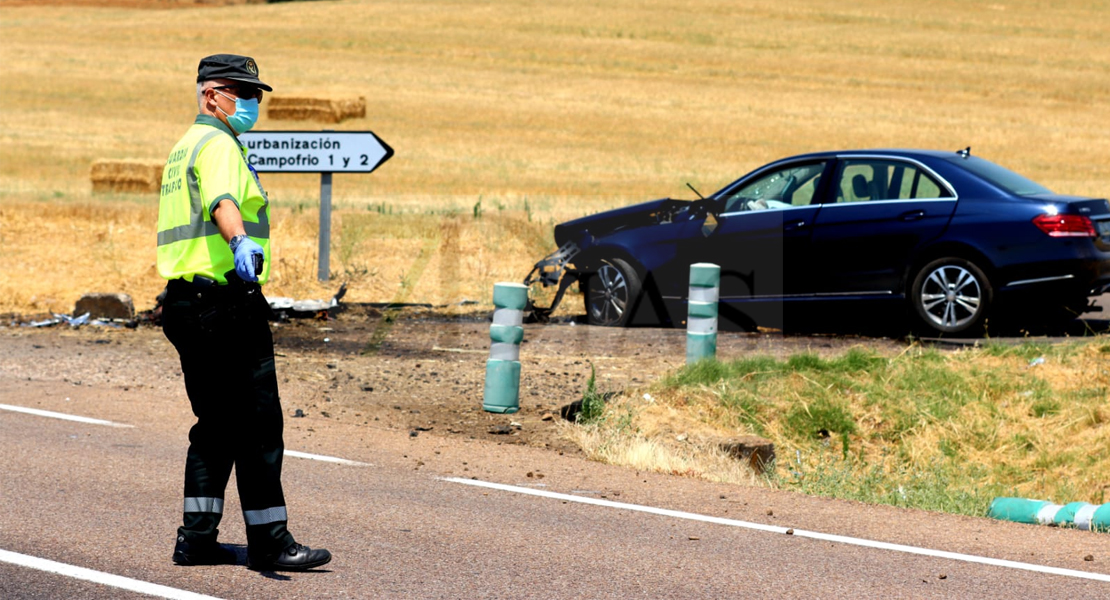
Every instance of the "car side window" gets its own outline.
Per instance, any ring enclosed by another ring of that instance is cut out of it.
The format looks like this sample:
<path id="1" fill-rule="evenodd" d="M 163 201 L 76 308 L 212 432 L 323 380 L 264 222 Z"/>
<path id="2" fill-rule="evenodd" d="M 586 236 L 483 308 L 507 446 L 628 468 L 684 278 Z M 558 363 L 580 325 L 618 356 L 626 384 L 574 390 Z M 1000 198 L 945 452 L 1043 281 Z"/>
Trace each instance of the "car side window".
<path id="1" fill-rule="evenodd" d="M 867 159 L 844 160 L 841 168 L 835 198 L 836 203 L 889 200 L 930 199 L 952 198 L 953 194 L 921 168 L 915 165 L 898 161 Z"/>
<path id="2" fill-rule="evenodd" d="M 794 206 L 805 206 L 812 203 L 817 191 L 821 174 L 826 166 L 824 161 L 785 166 L 767 173 L 748 183 L 728 192 L 725 196 L 724 212 L 736 212 L 787 208 Z"/>

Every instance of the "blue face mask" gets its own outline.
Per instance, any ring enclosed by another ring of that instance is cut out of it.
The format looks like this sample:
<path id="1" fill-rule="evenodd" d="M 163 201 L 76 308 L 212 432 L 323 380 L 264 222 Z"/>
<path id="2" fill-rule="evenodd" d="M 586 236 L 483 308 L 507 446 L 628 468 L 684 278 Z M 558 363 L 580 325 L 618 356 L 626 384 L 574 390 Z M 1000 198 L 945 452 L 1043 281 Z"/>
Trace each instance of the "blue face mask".
<path id="1" fill-rule="evenodd" d="M 258 100 L 254 98 L 246 100 L 239 98 L 234 98 L 235 110 L 233 114 L 229 114 L 217 105 L 217 109 L 224 113 L 227 118 L 228 123 L 237 134 L 241 134 L 250 130 L 256 124 L 259 114 L 259 107 Z M 230 100 L 234 99 L 218 90 L 214 90 L 219 94 Z"/>

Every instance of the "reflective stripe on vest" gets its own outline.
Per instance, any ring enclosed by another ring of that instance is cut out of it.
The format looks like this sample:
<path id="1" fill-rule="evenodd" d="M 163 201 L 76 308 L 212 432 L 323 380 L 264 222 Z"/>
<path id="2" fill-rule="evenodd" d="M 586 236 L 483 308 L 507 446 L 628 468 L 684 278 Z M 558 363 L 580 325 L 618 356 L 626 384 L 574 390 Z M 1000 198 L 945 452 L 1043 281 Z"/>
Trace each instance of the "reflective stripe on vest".
<path id="1" fill-rule="evenodd" d="M 186 168 L 186 176 L 190 200 L 190 223 L 158 232 L 158 246 L 180 241 L 220 234 L 216 224 L 204 219 L 202 202 L 194 166 L 201 149 L 214 137 L 223 133 L 217 130 L 204 135 L 194 147 Z M 268 217 L 264 205 L 257 213 L 258 222 L 244 221 L 243 225 L 249 237 L 267 238 L 269 233 Z M 238 204 L 235 198 L 225 194 L 215 200 L 229 199 Z"/>
<path id="2" fill-rule="evenodd" d="M 216 224 L 211 219 L 210 212 L 215 205 L 224 200 L 234 202 L 240 210 L 246 234 L 262 246 L 269 259 L 269 203 L 256 175 L 250 169 L 242 147 L 225 125 L 212 117 L 200 116 L 194 125 L 178 143 L 171 154 L 164 169 L 159 208 L 159 225 L 157 235 L 157 262 L 159 274 L 168 279 L 182 278 L 191 279 L 197 275 L 203 275 L 224 284 L 226 275 L 234 269 L 233 257 Z M 268 259 L 258 281 L 263 284 L 269 279 L 270 263 Z"/>
<path id="3" fill-rule="evenodd" d="M 218 235 L 219 231 L 215 223 L 204 220 L 202 201 L 200 195 L 199 187 L 194 168 L 198 156 L 202 148 L 214 137 L 223 133 L 221 131 L 213 130 L 202 137 L 192 150 L 185 172 L 190 201 L 190 223 L 158 232 L 158 245 L 160 246 L 179 241 L 199 238 L 211 235 Z"/>

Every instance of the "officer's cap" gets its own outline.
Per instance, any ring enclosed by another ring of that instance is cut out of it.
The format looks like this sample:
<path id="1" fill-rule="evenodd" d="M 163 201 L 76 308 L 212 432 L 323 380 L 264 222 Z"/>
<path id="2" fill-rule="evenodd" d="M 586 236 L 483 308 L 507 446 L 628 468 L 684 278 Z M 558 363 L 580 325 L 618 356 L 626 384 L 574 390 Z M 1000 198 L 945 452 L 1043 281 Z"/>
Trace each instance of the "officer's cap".
<path id="1" fill-rule="evenodd" d="M 203 58 L 200 62 L 198 68 L 197 83 L 215 79 L 229 79 L 254 85 L 268 92 L 272 91 L 271 87 L 263 82 L 258 78 L 259 70 L 257 64 L 253 58 L 244 56 L 229 54 L 218 54 Z"/>

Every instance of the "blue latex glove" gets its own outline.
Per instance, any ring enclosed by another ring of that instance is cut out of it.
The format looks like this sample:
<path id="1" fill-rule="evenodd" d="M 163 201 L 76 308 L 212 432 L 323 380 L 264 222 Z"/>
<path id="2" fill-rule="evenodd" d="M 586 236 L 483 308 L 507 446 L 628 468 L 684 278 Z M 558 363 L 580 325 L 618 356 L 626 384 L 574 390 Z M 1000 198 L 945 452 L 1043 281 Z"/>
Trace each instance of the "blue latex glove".
<path id="1" fill-rule="evenodd" d="M 235 269 L 238 276 L 245 281 L 253 282 L 257 282 L 259 274 L 255 272 L 255 261 L 254 256 L 264 257 L 264 252 L 261 246 L 248 238 L 244 238 L 238 245 L 234 251 L 234 257 Z"/>

